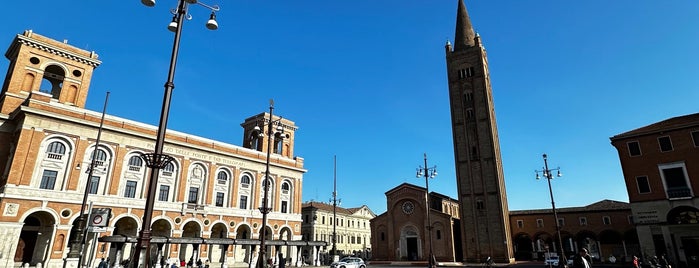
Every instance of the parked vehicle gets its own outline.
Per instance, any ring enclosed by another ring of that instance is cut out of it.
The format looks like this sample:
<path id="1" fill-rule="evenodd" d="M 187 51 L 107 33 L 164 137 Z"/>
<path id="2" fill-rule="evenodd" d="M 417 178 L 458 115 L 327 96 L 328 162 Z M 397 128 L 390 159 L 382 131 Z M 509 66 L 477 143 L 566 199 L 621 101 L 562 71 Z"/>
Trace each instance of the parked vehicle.
<path id="1" fill-rule="evenodd" d="M 337 262 L 333 262 L 330 266 L 330 268 L 366 268 L 366 266 L 364 262 L 361 258 L 355 257 L 346 257 L 341 259 Z"/>
<path id="2" fill-rule="evenodd" d="M 546 258 L 544 263 L 546 267 L 557 267 L 559 263 L 559 256 L 550 256 Z"/>

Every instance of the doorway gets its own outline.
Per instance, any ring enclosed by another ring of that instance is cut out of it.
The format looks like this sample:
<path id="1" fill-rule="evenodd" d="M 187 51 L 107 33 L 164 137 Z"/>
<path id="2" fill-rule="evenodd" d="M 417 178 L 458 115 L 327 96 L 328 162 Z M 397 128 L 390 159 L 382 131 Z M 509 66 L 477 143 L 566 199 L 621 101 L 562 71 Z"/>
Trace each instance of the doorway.
<path id="1" fill-rule="evenodd" d="M 413 261 L 418 259 L 418 239 L 415 237 L 408 237 L 407 239 L 406 237 L 407 250 L 408 256 L 407 254 L 408 260 L 409 260 Z"/>

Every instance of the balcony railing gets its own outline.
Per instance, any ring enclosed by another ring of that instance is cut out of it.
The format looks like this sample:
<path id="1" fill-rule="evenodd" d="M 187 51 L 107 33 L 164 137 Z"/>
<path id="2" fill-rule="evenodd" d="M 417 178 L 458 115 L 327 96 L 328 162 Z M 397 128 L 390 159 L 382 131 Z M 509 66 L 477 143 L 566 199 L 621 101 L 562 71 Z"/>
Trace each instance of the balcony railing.
<path id="1" fill-rule="evenodd" d="M 48 153 L 47 157 L 48 159 L 61 160 L 61 159 L 63 155 L 61 154 L 52 153 Z"/>
<path id="2" fill-rule="evenodd" d="M 667 190 L 667 194 L 669 199 L 682 198 L 687 198 L 691 197 L 691 189 L 687 187 L 678 187 L 674 188 L 668 188 Z"/>

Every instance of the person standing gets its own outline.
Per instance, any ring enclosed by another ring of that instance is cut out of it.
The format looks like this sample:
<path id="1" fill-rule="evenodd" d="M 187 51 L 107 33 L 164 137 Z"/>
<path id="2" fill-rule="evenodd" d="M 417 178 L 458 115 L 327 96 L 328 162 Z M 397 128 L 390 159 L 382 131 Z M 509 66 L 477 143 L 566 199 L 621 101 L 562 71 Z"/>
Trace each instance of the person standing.
<path id="1" fill-rule="evenodd" d="M 633 256 L 632 264 L 632 268 L 640 268 L 639 260 L 637 256 Z"/>
<path id="2" fill-rule="evenodd" d="M 109 268 L 107 263 L 104 258 L 101 258 L 101 260 L 98 265 L 98 268 Z"/>
<path id="3" fill-rule="evenodd" d="M 578 255 L 576 255 L 573 261 L 573 267 L 576 268 L 591 268 L 591 257 L 590 257 L 586 248 L 580 248 Z"/>

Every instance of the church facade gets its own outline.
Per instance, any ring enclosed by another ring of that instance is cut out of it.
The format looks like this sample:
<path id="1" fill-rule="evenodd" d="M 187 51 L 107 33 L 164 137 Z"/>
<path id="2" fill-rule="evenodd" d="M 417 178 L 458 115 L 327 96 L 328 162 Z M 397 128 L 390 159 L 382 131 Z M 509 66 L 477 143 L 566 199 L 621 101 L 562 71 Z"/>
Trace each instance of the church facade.
<path id="1" fill-rule="evenodd" d="M 301 195 L 305 159 L 294 155 L 294 139 L 297 128 L 293 121 L 274 116 L 274 131 L 284 135 L 273 135 L 269 177 L 265 177 L 268 137 L 256 135 L 260 131 L 267 133 L 270 113 L 261 113 L 248 118 L 241 125 L 244 130 L 243 145 L 239 146 L 175 131 L 167 131 L 164 153 L 175 159 L 160 170 L 156 189 L 147 189 L 148 170 L 140 154 L 154 151 L 156 126 L 106 114 L 100 129 L 101 113 L 84 109 L 93 72 L 100 64 L 97 54 L 25 30 L 15 37 L 5 55 L 10 61 L 0 96 L 0 240 L 0 267 L 11 267 L 24 264 L 63 268 L 75 234 L 75 222 L 84 206 L 83 197 L 87 191 L 87 202 L 94 208 L 111 209 L 104 219 L 105 226 L 88 232 L 85 247 L 86 262 L 101 258 L 110 258 L 112 263 L 131 258 L 133 242 L 141 226 L 147 191 L 157 191 L 151 228 L 153 236 L 164 241 L 151 251 L 153 258 L 175 261 L 195 259 L 231 265 L 249 263 L 262 230 L 267 231 L 271 257 L 281 252 L 294 264 L 301 251 L 289 241 L 301 241 Z M 269 186 L 267 207 L 271 208 L 264 227 L 261 212 L 265 184 Z M 100 242 L 109 237 L 120 238 L 122 243 Z M 101 128 L 101 140 L 98 147 L 96 138 Z"/>

